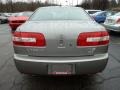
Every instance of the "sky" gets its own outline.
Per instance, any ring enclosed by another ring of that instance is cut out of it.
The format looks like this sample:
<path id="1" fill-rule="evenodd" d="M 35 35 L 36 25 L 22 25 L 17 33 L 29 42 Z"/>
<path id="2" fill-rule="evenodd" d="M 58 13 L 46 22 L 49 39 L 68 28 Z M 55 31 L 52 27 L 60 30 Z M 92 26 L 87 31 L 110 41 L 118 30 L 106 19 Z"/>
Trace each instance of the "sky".
<path id="1" fill-rule="evenodd" d="M 83 0 L 12 0 L 13 2 L 22 1 L 28 2 L 35 1 L 39 1 L 43 2 L 48 1 L 49 3 L 53 3 L 53 2 L 58 4 L 65 5 L 76 5 L 78 2 L 79 4 L 82 3 Z M 6 2 L 6 0 L 3 0 L 1 1 Z"/>
<path id="2" fill-rule="evenodd" d="M 63 6 L 66 5 L 75 5 L 83 3 L 81 2 L 85 0 L 12 0 L 13 2 L 22 1 L 28 2 L 35 1 L 39 1 L 43 2 L 48 1 L 49 3 L 53 3 L 63 5 Z M 6 0 L 1 0 L 4 2 L 6 2 Z M 117 1 L 119 0 L 115 0 Z"/>
<path id="3" fill-rule="evenodd" d="M 83 2 L 81 1 L 83 0 L 49 0 L 49 2 L 53 2 L 52 1 L 59 4 L 64 5 L 77 5 L 78 2 L 78 4 Z"/>

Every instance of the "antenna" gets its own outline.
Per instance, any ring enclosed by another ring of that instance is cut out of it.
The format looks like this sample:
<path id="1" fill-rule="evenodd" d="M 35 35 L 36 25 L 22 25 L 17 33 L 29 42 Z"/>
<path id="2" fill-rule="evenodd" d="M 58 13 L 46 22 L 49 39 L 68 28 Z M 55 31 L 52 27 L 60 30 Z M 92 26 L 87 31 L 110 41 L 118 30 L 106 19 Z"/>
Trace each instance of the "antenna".
<path id="1" fill-rule="evenodd" d="M 77 6 L 78 4 L 78 0 L 77 1 Z"/>
<path id="2" fill-rule="evenodd" d="M 72 7 L 73 5 L 73 0 L 72 1 Z"/>

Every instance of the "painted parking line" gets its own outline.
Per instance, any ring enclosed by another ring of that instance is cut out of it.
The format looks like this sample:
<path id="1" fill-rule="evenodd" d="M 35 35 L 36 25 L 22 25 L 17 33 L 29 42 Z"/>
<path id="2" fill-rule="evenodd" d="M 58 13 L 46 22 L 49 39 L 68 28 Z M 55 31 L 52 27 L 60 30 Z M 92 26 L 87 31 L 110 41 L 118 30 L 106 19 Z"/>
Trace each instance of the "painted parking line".
<path id="1" fill-rule="evenodd" d="M 119 43 L 113 43 L 116 44 L 120 45 L 120 41 Z"/>
<path id="2" fill-rule="evenodd" d="M 110 45 L 120 45 L 120 42 L 116 43 L 110 43 Z"/>
<path id="3" fill-rule="evenodd" d="M 4 24 L 0 25 L 0 30 L 9 29 L 9 25 L 7 24 Z"/>

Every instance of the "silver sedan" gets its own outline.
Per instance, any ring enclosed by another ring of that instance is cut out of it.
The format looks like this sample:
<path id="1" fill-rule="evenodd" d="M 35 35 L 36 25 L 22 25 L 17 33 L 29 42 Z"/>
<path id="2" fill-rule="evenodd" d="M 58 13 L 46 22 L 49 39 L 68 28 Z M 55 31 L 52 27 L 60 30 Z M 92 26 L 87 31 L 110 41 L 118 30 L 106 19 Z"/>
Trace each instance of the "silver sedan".
<path id="1" fill-rule="evenodd" d="M 107 17 L 107 18 L 104 24 L 103 24 L 108 31 L 120 32 L 120 12 L 116 13 L 115 15 Z"/>
<path id="2" fill-rule="evenodd" d="M 15 50 L 14 59 L 17 69 L 22 73 L 29 74 L 50 75 L 75 75 L 88 74 L 92 74 L 103 71 L 107 63 L 108 59 L 108 52 L 109 36 L 107 32 L 104 27 L 98 24 L 86 13 L 84 9 L 76 7 L 67 7 L 54 6 L 50 7 L 45 7 L 37 9 L 33 15 L 32 15 L 28 21 L 19 27 L 18 28 L 15 32 L 13 37 L 14 49 Z"/>

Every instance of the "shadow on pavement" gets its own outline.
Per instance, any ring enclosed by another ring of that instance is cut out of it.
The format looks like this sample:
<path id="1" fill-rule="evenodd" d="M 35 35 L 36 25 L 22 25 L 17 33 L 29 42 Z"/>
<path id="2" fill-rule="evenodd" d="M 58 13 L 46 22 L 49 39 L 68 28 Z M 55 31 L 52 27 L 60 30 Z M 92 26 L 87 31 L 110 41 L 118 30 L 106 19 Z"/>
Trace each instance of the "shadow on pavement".
<path id="1" fill-rule="evenodd" d="M 102 83 L 101 81 L 97 80 L 97 75 L 93 76 L 89 76 L 85 75 L 87 76 L 69 76 L 63 77 L 47 76 L 40 76 L 42 77 L 34 76 L 35 77 L 31 76 L 25 76 L 24 79 L 26 80 L 25 83 L 26 86 L 24 86 L 24 89 L 31 90 L 39 90 L 37 89 L 42 90 L 97 90 L 98 86 L 96 85 Z"/>
<path id="2" fill-rule="evenodd" d="M 109 31 L 110 36 L 120 37 L 120 32 L 115 32 L 111 31 L 110 33 Z"/>

